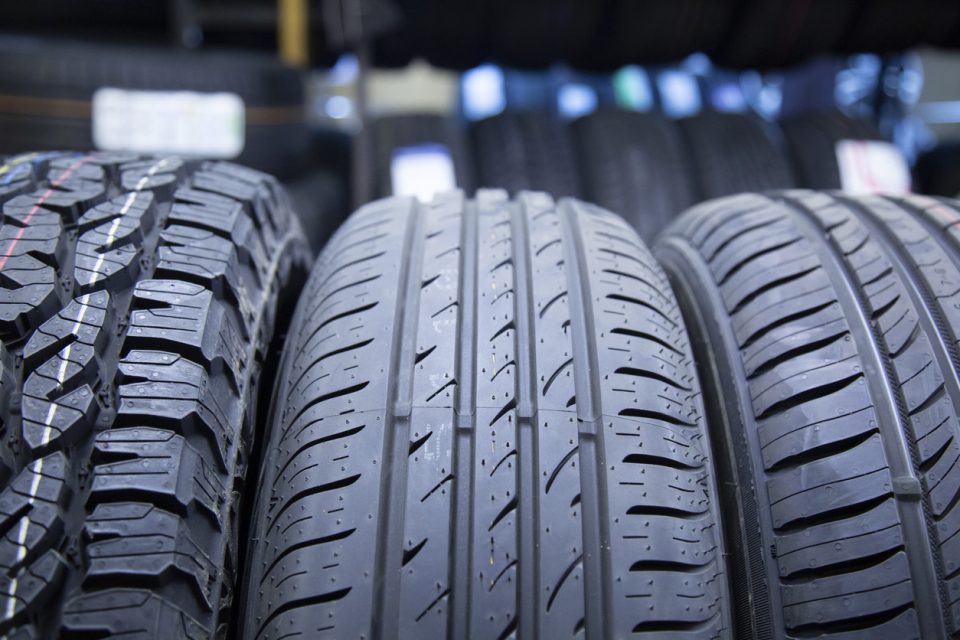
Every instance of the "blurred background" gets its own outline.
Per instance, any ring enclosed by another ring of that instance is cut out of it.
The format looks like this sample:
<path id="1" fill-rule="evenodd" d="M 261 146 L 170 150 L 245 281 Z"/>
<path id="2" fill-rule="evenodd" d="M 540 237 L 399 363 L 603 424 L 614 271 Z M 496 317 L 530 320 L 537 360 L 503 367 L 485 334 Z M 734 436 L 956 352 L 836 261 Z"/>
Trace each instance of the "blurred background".
<path id="1" fill-rule="evenodd" d="M 648 240 L 674 215 L 699 200 L 738 191 L 788 187 L 839 188 L 855 192 L 919 192 L 950 197 L 960 193 L 960 3 L 953 0 L 301 0 L 36 0 L 6 3 L 0 28 L 0 155 L 34 150 L 95 148 L 230 158 L 274 174 L 286 184 L 317 250 L 353 207 L 386 194 L 410 194 L 427 200 L 434 191 L 457 187 L 535 188 L 591 200 L 625 215 Z"/>

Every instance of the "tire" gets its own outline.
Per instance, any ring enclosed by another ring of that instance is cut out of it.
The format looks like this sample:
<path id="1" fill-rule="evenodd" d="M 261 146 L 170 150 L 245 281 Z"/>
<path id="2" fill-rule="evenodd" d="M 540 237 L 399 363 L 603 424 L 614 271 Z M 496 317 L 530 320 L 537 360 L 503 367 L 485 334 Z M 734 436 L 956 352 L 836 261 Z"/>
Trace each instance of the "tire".
<path id="1" fill-rule="evenodd" d="M 305 275 L 309 257 L 299 227 L 274 179 L 232 164 L 117 154 L 39 153 L 0 161 L 0 200 L 4 212 L 0 236 L 2 374 L 0 380 L 4 446 L 0 450 L 0 525 L 6 533 L 0 546 L 1 634 L 18 638 L 163 637 L 216 638 L 230 617 L 240 524 L 237 515 L 247 462 L 253 445 L 261 376 L 268 389 L 268 350 L 274 329 L 287 321 L 284 304 Z"/>
<path id="2" fill-rule="evenodd" d="M 679 214 L 696 201 L 692 175 L 680 133 L 673 122 L 657 113 L 641 113 L 621 111 L 600 111 L 574 122 L 572 126 L 576 141 L 585 194 L 590 201 L 622 214 L 644 240 L 650 241 Z"/>
<path id="3" fill-rule="evenodd" d="M 242 98 L 245 108 L 244 147 L 236 160 L 284 178 L 297 178 L 309 162 L 311 136 L 305 120 L 304 92 L 300 73 L 281 64 L 272 55 L 238 52 L 202 53 L 172 52 L 167 50 L 6 38 L 0 44 L 0 153 L 18 153 L 25 149 L 52 150 L 67 149 L 84 151 L 93 147 L 92 103 L 94 92 L 105 87 L 131 90 L 207 92 L 230 92 Z"/>
<path id="4" fill-rule="evenodd" d="M 490 36 L 489 32 L 492 10 L 489 3 L 460 0 L 400 0 L 399 5 L 403 12 L 404 22 L 400 29 L 381 35 L 374 40 L 374 57 L 377 64 L 390 67 L 404 67 L 417 57 L 423 57 L 433 66 L 458 70 L 466 70 L 481 64 L 490 58 Z"/>
<path id="5" fill-rule="evenodd" d="M 850 118 L 837 111 L 827 111 L 798 116 L 781 122 L 781 127 L 796 170 L 799 186 L 816 189 L 842 189 L 840 171 L 837 158 L 836 144 L 842 140 L 882 140 L 882 137 L 874 125 L 866 120 Z"/>
<path id="6" fill-rule="evenodd" d="M 47 37 L 51 36 L 100 41 L 120 39 L 131 43 L 149 41 L 161 44 L 169 44 L 170 10 L 162 0 L 144 0 L 134 3 L 123 0 L 89 0 L 83 3 L 64 3 L 58 0 L 36 0 L 26 3 L 18 3 L 4 7 L 4 34 L 17 33 Z"/>
<path id="7" fill-rule="evenodd" d="M 771 128 L 754 116 L 739 114 L 707 112 L 700 115 L 678 121 L 689 151 L 694 173 L 697 178 L 700 199 L 708 199 L 743 192 L 787 188 L 795 186 L 793 173 L 785 154 L 774 140 Z"/>
<path id="8" fill-rule="evenodd" d="M 309 175 L 284 185 L 294 210 L 298 212 L 302 229 L 314 254 L 321 249 L 344 220 L 349 212 L 348 195 L 344 185 L 343 175 L 327 169 L 315 168 Z"/>
<path id="9" fill-rule="evenodd" d="M 960 391 L 956 337 L 960 322 L 955 299 L 960 285 L 957 203 L 914 197 L 902 200 L 797 191 L 764 196 L 747 194 L 700 205 L 683 216 L 661 237 L 656 253 L 670 276 L 692 335 L 719 469 L 733 583 L 739 585 L 737 638 L 955 637 L 960 624 L 956 602 L 960 556 L 960 468 L 955 464 L 960 450 L 957 416 Z"/>
<path id="10" fill-rule="evenodd" d="M 557 197 L 569 196 L 578 197 L 581 191 L 572 134 L 564 123 L 544 113 L 505 113 L 475 123 L 471 132 L 479 187 L 504 188 L 513 195 L 523 190 L 545 191 Z"/>
<path id="11" fill-rule="evenodd" d="M 575 59 L 591 47 L 602 16 L 596 3 L 579 0 L 498 0 L 493 11 L 493 28 L 491 34 L 491 47 L 494 60 L 503 65 L 516 68 L 546 68 L 558 62 L 564 62 Z"/>
<path id="12" fill-rule="evenodd" d="M 474 188 L 473 171 L 465 133 L 454 119 L 442 116 L 420 114 L 383 117 L 374 122 L 373 134 L 377 164 L 375 174 L 379 197 L 393 196 L 391 167 L 394 154 L 399 148 L 427 145 L 440 145 L 447 150 L 453 163 L 457 187 L 469 190 Z"/>
<path id="13" fill-rule="evenodd" d="M 960 142 L 943 142 L 933 149 L 920 155 L 916 164 L 916 174 L 919 187 L 922 193 L 930 195 L 936 195 L 960 198 Z"/>
<path id="14" fill-rule="evenodd" d="M 730 68 L 765 69 L 780 68 L 800 63 L 811 57 L 834 50 L 848 31 L 858 0 L 812 0 L 800 3 L 789 0 L 749 0 L 740 4 L 738 13 L 715 58 L 718 65 Z"/>
<path id="15" fill-rule="evenodd" d="M 662 273 L 634 233 L 618 217 L 588 205 L 529 192 L 510 202 L 503 191 L 482 191 L 471 201 L 455 191 L 422 206 L 408 197 L 377 201 L 357 211 L 321 255 L 297 311 L 282 369 L 254 514 L 242 638 L 275 639 L 284 636 L 439 638 L 530 636 L 537 630 L 542 638 L 609 637 L 677 631 L 693 637 L 723 637 L 729 627 L 727 590 L 707 439 L 683 326 Z M 631 594 L 649 594 L 640 608 Z"/>
<path id="16" fill-rule="evenodd" d="M 627 64 L 675 63 L 694 52 L 701 52 L 712 55 L 722 41 L 732 14 L 730 3 L 711 0 L 656 0 L 641 2 L 630 0 L 609 0 L 601 4 L 603 11 L 592 45 L 573 61 L 574 66 L 597 71 L 613 71 Z"/>
<path id="17" fill-rule="evenodd" d="M 904 3 L 897 0 L 869 0 L 858 3 L 858 11 L 852 23 L 852 30 L 841 42 L 842 52 L 856 53 L 865 52 L 885 53 L 902 51 L 925 44 L 946 44 L 960 23 L 960 7 L 952 0 L 915 0 L 909 3 Z"/>

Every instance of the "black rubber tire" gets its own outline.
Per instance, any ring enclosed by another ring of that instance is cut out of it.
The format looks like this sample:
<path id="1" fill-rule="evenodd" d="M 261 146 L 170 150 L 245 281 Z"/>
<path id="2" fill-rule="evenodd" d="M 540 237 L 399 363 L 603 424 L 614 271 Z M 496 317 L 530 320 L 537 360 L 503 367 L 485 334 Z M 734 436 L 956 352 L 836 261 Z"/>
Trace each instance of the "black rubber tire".
<path id="1" fill-rule="evenodd" d="M 575 137 L 586 199 L 623 215 L 645 241 L 650 241 L 678 215 L 696 202 L 692 174 L 681 136 L 674 122 L 657 113 L 642 113 L 622 111 L 601 111 L 575 121 L 572 126 Z"/>
<path id="2" fill-rule="evenodd" d="M 633 0 L 608 0 L 600 3 L 602 15 L 591 46 L 572 61 L 576 67 L 601 71 L 613 71 L 626 64 L 675 63 L 695 51 L 712 54 L 724 38 L 732 12 L 729 2 L 713 0 L 647 0 L 640 2 Z"/>
<path id="3" fill-rule="evenodd" d="M 468 191 L 474 189 L 475 183 L 471 158 L 465 132 L 457 121 L 452 118 L 438 115 L 426 115 L 419 114 L 382 117 L 374 121 L 372 134 L 374 139 L 376 165 L 374 172 L 379 197 L 387 197 L 392 195 L 391 165 L 394 153 L 400 148 L 424 145 L 440 145 L 446 148 L 453 162 L 457 187 Z"/>
<path id="4" fill-rule="evenodd" d="M 27 149 L 67 149 L 84 151 L 93 147 L 91 111 L 93 93 L 103 87 L 138 90 L 217 92 L 236 93 L 245 103 L 245 145 L 237 161 L 285 178 L 297 177 L 308 165 L 311 136 L 305 118 L 305 102 L 301 73 L 284 66 L 272 55 L 233 51 L 193 53 L 156 49 L 73 43 L 49 40 L 3 39 L 0 43 L 0 153 L 17 153 Z"/>
<path id="5" fill-rule="evenodd" d="M 285 183 L 283 187 L 287 190 L 293 208 L 297 213 L 305 236 L 314 254 L 321 249 L 347 217 L 350 208 L 343 175 L 327 169 L 317 168 L 308 175 L 294 181 Z"/>
<path id="6" fill-rule="evenodd" d="M 139 0 L 132 2 L 125 0 L 90 0 L 80 3 L 66 3 L 59 0 L 33 0 L 29 2 L 5 3 L 3 29 L 6 34 L 16 33 L 47 37 L 51 36 L 100 41 L 153 42 L 159 44 L 169 43 L 171 10 L 163 0 Z"/>
<path id="7" fill-rule="evenodd" d="M 906 3 L 899 0 L 863 0 L 857 3 L 858 9 L 851 24 L 850 32 L 841 40 L 839 48 L 844 52 L 875 52 L 879 53 L 898 52 L 924 44 L 948 44 L 952 33 L 956 32 L 960 22 L 960 5 L 953 0 L 912 0 Z"/>
<path id="8" fill-rule="evenodd" d="M 850 118 L 836 110 L 807 114 L 785 120 L 780 123 L 795 168 L 799 186 L 815 189 L 840 189 L 842 185 L 836 150 L 837 143 L 842 140 L 882 140 L 882 136 L 873 124 L 866 120 Z"/>
<path id="9" fill-rule="evenodd" d="M 0 526 L 5 533 L 0 546 L 0 634 L 17 638 L 164 637 L 217 638 L 229 620 L 239 541 L 238 502 L 254 437 L 260 382 L 270 388 L 268 351 L 275 327 L 285 324 L 290 295 L 305 279 L 309 256 L 300 228 L 274 178 L 231 164 L 101 153 L 89 154 L 28 154 L 0 162 L 0 275 L 0 341 L 0 398 L 3 446 L 0 450 Z"/>
<path id="10" fill-rule="evenodd" d="M 459 192 L 444 194 L 426 206 L 404 197 L 374 202 L 355 213 L 319 258 L 295 317 L 282 370 L 256 507 L 241 637 L 274 640 L 292 633 L 313 637 L 484 638 L 517 637 L 612 637 L 680 631 L 691 637 L 726 637 L 730 619 L 712 471 L 697 382 L 684 329 L 665 277 L 637 236 L 621 219 L 601 209 L 567 199 L 556 203 L 545 193 L 526 193 L 509 202 L 504 191 L 490 190 L 469 201 Z"/>
<path id="11" fill-rule="evenodd" d="M 556 63 L 576 59 L 590 49 L 600 25 L 602 15 L 597 3 L 581 0 L 494 0 L 493 25 L 491 32 L 491 53 L 494 60 L 504 65 L 517 68 L 544 68 Z"/>
<path id="12" fill-rule="evenodd" d="M 915 171 L 920 192 L 926 194 L 960 198 L 960 141 L 943 142 L 930 151 L 921 154 L 917 160 Z"/>
<path id="13" fill-rule="evenodd" d="M 492 7 L 490 2 L 474 2 L 467 0 L 399 0 L 398 6 L 401 10 L 402 22 L 397 29 L 374 38 L 374 62 L 380 66 L 399 67 L 407 65 L 416 57 L 422 57 L 434 66 L 459 70 L 464 70 L 477 66 L 490 58 L 490 26 Z"/>
<path id="14" fill-rule="evenodd" d="M 803 2 L 792 0 L 748 0 L 739 4 L 737 13 L 715 57 L 716 62 L 723 67 L 761 69 L 779 68 L 799 63 L 812 56 L 834 50 L 847 34 L 858 0 L 807 0 Z"/>
<path id="15" fill-rule="evenodd" d="M 700 115 L 680 120 L 679 124 L 688 148 L 691 161 L 698 185 L 700 199 L 708 199 L 742 192 L 789 188 L 796 186 L 792 169 L 775 130 L 757 117 L 744 114 L 706 112 Z"/>
<path id="16" fill-rule="evenodd" d="M 957 637 L 960 621 L 956 600 L 960 584 L 960 427 L 960 362 L 958 358 L 960 267 L 960 211 L 957 203 L 916 197 L 901 200 L 795 191 L 762 195 L 747 194 L 700 205 L 681 217 L 659 242 L 656 252 L 672 281 L 691 332 L 718 466 L 733 581 L 738 587 L 737 638 Z"/>
<path id="17" fill-rule="evenodd" d="M 567 125 L 548 114 L 535 112 L 525 113 L 511 112 L 476 122 L 471 130 L 478 186 L 488 188 L 504 188 L 513 195 L 523 190 L 536 190 L 548 192 L 557 197 L 580 197 L 581 190 L 572 134 Z"/>

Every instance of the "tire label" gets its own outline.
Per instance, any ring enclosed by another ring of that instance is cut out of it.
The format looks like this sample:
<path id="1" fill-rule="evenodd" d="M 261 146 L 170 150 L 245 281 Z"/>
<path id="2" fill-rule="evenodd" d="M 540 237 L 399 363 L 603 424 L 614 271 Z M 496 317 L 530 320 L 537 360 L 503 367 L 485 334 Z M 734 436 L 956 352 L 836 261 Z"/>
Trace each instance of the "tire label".
<path id="1" fill-rule="evenodd" d="M 903 155 L 895 145 L 886 142 L 861 140 L 839 140 L 836 145 L 836 153 L 842 191 L 852 194 L 884 194 L 899 195 L 911 193 L 911 179 L 910 170 Z"/>
<path id="2" fill-rule="evenodd" d="M 391 179 L 393 195 L 413 195 L 423 202 L 430 202 L 434 194 L 455 189 L 456 183 L 454 163 L 448 149 L 444 145 L 434 144 L 426 144 L 408 147 L 400 147 L 394 151 L 391 160 Z"/>
<path id="3" fill-rule="evenodd" d="M 185 91 L 146 91 L 111 88 L 101 88 L 94 93 L 92 104 L 93 142 L 98 149 L 112 151 L 127 151 L 143 153 L 165 153 L 216 158 L 233 158 L 240 154 L 244 145 L 244 103 L 240 97 L 231 93 L 204 93 Z"/>

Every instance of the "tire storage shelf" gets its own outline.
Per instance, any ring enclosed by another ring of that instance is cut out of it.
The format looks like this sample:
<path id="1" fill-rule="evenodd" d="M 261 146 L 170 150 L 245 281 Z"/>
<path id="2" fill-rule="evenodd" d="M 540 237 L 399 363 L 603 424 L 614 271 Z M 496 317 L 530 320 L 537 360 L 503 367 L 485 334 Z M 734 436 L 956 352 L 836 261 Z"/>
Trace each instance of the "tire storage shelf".
<path id="1" fill-rule="evenodd" d="M 0 448 L 0 562 L 0 633 L 13 638 L 217 637 L 229 624 L 241 526 L 238 501 L 254 438 L 258 401 L 270 389 L 268 353 L 274 330 L 289 321 L 285 309 L 306 275 L 310 257 L 302 233 L 275 179 L 232 164 L 106 153 L 35 153 L 1 160 L 0 295 L 0 397 L 4 446 Z"/>

